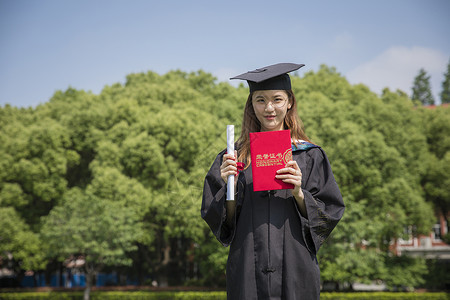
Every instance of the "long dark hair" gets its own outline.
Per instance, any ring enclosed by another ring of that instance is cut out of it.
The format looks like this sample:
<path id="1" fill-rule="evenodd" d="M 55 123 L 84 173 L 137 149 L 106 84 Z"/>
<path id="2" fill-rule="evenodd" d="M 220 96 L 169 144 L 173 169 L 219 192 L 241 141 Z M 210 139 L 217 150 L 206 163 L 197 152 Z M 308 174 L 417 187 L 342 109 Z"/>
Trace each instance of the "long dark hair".
<path id="1" fill-rule="evenodd" d="M 261 129 L 261 125 L 256 116 L 252 103 L 252 99 L 253 93 L 250 93 L 247 100 L 244 111 L 241 134 L 237 142 L 239 152 L 238 157 L 238 161 L 246 163 L 246 169 L 251 162 L 250 155 L 250 145 L 249 132 L 259 132 Z M 291 130 L 291 140 L 304 140 L 310 142 L 304 131 L 303 124 L 297 112 L 297 104 L 293 90 L 286 90 L 289 102 L 292 108 L 288 109 L 284 121 L 284 128 Z"/>

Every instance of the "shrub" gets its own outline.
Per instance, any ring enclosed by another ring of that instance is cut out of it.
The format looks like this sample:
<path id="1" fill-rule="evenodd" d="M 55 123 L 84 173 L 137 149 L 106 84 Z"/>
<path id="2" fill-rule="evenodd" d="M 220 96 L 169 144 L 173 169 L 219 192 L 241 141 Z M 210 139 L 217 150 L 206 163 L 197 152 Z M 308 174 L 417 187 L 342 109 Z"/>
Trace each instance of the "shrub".
<path id="1" fill-rule="evenodd" d="M 198 291 L 166 291 L 162 292 L 146 291 L 95 291 L 91 293 L 91 300 L 183 300 L 226 300 L 226 291 L 221 291 L 204 292 Z M 357 292 L 353 293 L 321 293 L 321 300 L 450 300 L 449 294 L 445 293 L 405 293 L 383 292 L 366 292 L 360 293 Z M 83 299 L 83 292 L 15 292 L 13 293 L 0 293 L 0 299 L 7 300 L 79 300 Z"/>

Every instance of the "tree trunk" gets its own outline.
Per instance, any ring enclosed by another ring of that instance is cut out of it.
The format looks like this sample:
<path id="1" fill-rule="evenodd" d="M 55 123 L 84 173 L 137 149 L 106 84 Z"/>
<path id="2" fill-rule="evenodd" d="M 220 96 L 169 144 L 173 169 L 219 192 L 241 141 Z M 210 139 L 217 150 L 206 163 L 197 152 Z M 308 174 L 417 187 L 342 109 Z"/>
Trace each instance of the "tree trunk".
<path id="1" fill-rule="evenodd" d="M 88 283 L 86 283 L 86 287 L 84 291 L 84 295 L 83 299 L 85 300 L 89 300 L 90 298 L 90 292 L 91 288 L 90 284 L 88 287 Z"/>
<path id="2" fill-rule="evenodd" d="M 95 272 L 94 268 L 90 268 L 86 261 L 85 269 L 86 271 L 86 287 L 84 291 L 84 300 L 89 300 L 90 298 L 90 292 L 93 284 Z"/>
<path id="3" fill-rule="evenodd" d="M 34 272 L 33 277 L 33 283 L 34 287 L 38 287 L 38 282 L 36 277 L 38 273 L 39 272 Z"/>
<path id="4" fill-rule="evenodd" d="M 158 286 L 165 287 L 169 286 L 168 281 L 168 271 L 170 259 L 170 252 L 171 248 L 168 244 L 164 249 L 163 251 L 164 255 L 163 261 L 161 263 L 161 268 L 159 269 L 158 280 Z"/>
<path id="5" fill-rule="evenodd" d="M 62 262 L 59 262 L 58 267 L 59 265 L 59 287 L 64 287 L 65 285 L 63 284 L 64 278 L 64 267 Z"/>

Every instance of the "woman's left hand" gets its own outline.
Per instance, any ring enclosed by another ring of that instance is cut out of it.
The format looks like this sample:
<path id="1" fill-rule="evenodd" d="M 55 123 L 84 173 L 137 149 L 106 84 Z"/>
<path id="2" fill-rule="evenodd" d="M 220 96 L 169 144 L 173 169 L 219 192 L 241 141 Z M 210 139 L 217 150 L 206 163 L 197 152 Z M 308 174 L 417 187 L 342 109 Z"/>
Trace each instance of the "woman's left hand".
<path id="1" fill-rule="evenodd" d="M 302 178 L 302 174 L 300 169 L 296 161 L 292 160 L 285 165 L 285 167 L 277 171 L 277 173 L 276 178 L 281 180 L 286 183 L 289 183 L 294 185 L 292 192 L 297 201 L 303 201 L 304 197 L 303 192 L 301 188 Z"/>

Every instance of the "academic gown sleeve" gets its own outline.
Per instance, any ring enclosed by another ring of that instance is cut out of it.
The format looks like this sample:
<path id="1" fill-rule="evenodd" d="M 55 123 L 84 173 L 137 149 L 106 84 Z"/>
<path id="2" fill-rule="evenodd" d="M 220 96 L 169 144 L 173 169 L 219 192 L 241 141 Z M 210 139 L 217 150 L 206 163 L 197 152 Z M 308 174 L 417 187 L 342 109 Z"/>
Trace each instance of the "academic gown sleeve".
<path id="1" fill-rule="evenodd" d="M 331 167 L 325 152 L 320 148 L 314 148 L 306 152 L 309 157 L 305 174 L 303 176 L 302 188 L 304 196 L 307 216 L 303 217 L 298 210 L 302 223 L 302 230 L 307 247 L 310 252 L 316 254 L 323 243 L 343 216 L 345 206 L 340 192 L 331 169 Z"/>
<path id="2" fill-rule="evenodd" d="M 220 168 L 225 151 L 222 151 L 216 158 L 205 178 L 203 193 L 201 212 L 201 216 L 209 226 L 215 236 L 223 246 L 228 246 L 233 239 L 236 226 L 236 220 L 239 208 L 241 205 L 239 199 L 243 199 L 241 195 L 243 189 L 239 189 L 239 183 L 237 187 L 237 194 L 235 195 L 236 207 L 234 218 L 231 226 L 228 226 L 226 220 L 226 198 L 227 186 L 220 175 Z"/>

